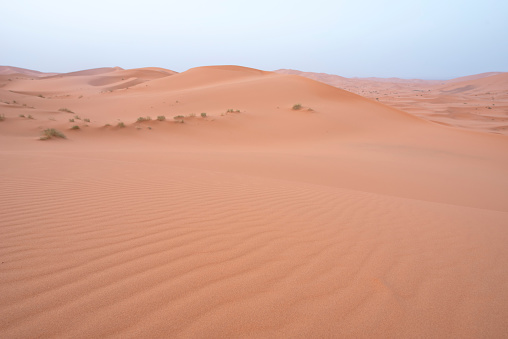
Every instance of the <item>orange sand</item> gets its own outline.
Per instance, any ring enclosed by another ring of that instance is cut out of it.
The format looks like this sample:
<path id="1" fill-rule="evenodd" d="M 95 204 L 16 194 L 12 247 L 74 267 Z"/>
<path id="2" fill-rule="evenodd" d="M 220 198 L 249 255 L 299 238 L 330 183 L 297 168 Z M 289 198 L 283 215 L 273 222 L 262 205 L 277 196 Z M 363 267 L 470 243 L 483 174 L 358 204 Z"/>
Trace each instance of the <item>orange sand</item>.
<path id="1" fill-rule="evenodd" d="M 3 234 L 0 240 L 0 337 L 116 337 L 120 338 L 189 337 L 223 338 L 228 337 L 461 337 L 504 337 L 508 331 L 508 138 L 492 132 L 479 121 L 454 116 L 470 130 L 429 122 L 379 102 L 310 79 L 234 66 L 199 67 L 179 74 L 164 69 L 148 68 L 129 70 L 109 68 L 40 77 L 0 75 L 0 142 L 0 226 Z M 53 127 L 65 133 L 68 139 L 37 140 L 42 130 Z M 476 87 L 459 92 L 470 97 L 499 75 L 470 80 Z M 457 91 L 463 83 L 432 84 L 432 91 Z M 295 103 L 303 104 L 300 110 L 291 109 Z M 136 121 L 150 115 L 151 121 Z"/>

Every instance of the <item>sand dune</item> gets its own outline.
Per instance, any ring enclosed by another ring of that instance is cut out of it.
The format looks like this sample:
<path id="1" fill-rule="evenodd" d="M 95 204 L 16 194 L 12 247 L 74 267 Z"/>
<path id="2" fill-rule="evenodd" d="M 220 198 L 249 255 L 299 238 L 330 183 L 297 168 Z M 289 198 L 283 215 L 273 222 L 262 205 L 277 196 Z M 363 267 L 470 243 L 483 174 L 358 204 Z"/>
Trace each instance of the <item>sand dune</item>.
<path id="1" fill-rule="evenodd" d="M 58 73 L 45 73 L 33 70 L 26 69 L 17 67 L 7 66 L 0 66 L 0 75 L 8 75 L 21 76 L 38 77 L 42 77 L 55 75 Z"/>
<path id="2" fill-rule="evenodd" d="M 508 145 L 506 136 L 439 125 L 380 102 L 323 83 L 292 74 L 280 74 L 235 66 L 208 66 L 179 73 L 153 68 L 80 72 L 35 80 L 22 79 L 0 82 L 0 158 L 0 225 L 2 232 L 0 243 L 0 337 L 179 337 L 368 337 L 503 337 L 508 330 L 507 262 L 508 258 Z M 37 140 L 42 130 L 53 127 L 65 133 L 66 139 Z M 482 91 L 498 81 L 495 75 L 471 81 Z M 439 84 L 429 93 L 453 89 L 461 84 Z"/>
<path id="3" fill-rule="evenodd" d="M 291 70 L 278 70 L 277 73 L 286 74 L 296 74 L 332 85 L 378 101 L 439 124 L 477 131 L 508 135 L 508 73 L 496 72 L 484 73 L 443 81 L 435 80 L 401 79 L 391 78 L 387 79 L 373 78 L 346 78 L 329 74 L 302 72 Z"/>
<path id="4" fill-rule="evenodd" d="M 446 83 L 450 84 L 450 83 L 466 81 L 479 79 L 496 75 L 503 74 L 503 72 L 488 72 L 484 73 L 476 74 L 473 75 L 460 77 L 452 79 L 445 81 Z"/>

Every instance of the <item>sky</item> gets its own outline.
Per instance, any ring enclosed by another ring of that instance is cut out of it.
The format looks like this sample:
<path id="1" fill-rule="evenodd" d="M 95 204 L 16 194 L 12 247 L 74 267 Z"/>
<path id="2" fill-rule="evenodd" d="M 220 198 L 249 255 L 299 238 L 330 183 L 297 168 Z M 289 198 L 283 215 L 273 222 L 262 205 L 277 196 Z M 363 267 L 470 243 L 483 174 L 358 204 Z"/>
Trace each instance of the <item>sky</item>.
<path id="1" fill-rule="evenodd" d="M 508 71 L 508 0 L 384 0 L 326 1 L 322 0 L 302 1 L 259 0 L 255 1 L 229 0 L 206 1 L 202 0 L 160 1 L 74 0 L 17 0 L 2 1 L 0 27 L 0 65 L 13 66 L 48 72 L 67 72 L 100 67 L 119 66 L 123 68 L 160 67 L 180 72 L 194 67 L 210 65 L 240 65 L 269 71 L 284 68 L 333 74 L 349 77 L 390 77 L 432 79 L 445 79 L 491 71 Z"/>

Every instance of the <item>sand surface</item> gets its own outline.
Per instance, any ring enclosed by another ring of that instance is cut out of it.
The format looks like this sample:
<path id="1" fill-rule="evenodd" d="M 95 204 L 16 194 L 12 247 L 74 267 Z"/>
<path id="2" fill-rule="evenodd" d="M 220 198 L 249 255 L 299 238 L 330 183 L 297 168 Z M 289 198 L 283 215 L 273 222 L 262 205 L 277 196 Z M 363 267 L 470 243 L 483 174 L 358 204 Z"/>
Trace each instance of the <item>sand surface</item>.
<path id="1" fill-rule="evenodd" d="M 311 79 L 233 66 L 198 67 L 182 73 L 158 68 L 132 69 L 108 68 L 36 77 L 21 73 L 0 75 L 0 158 L 0 290 L 0 338 L 68 337 L 179 338 L 272 337 L 499 338 L 508 334 L 508 136 L 481 121 L 461 115 L 431 118 L 425 112 L 409 114 L 394 107 L 397 95 L 366 98 Z M 446 83 L 403 82 L 401 86 L 428 86 L 435 95 L 446 91 L 474 103 L 485 99 L 483 90 L 497 93 L 494 98 L 504 98 L 505 73 Z M 66 139 L 39 140 L 42 131 L 52 127 L 66 134 Z M 489 111 L 502 115 L 502 99 Z M 382 82 L 386 91 L 394 81 Z"/>

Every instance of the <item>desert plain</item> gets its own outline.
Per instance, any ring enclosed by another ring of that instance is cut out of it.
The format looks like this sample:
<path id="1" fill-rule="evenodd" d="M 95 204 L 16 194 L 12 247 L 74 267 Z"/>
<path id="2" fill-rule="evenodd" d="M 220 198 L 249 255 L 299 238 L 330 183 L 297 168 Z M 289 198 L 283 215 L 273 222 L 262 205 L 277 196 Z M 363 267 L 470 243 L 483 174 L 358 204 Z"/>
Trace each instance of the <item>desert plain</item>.
<path id="1" fill-rule="evenodd" d="M 0 68 L 0 337 L 5 338 L 229 338 L 502 338 L 508 334 L 508 73 L 489 73 L 448 80 L 359 79 L 289 70 L 271 72 L 237 66 L 206 66 L 179 73 L 160 68 L 123 69 L 118 67 L 52 74 L 5 66 Z"/>

